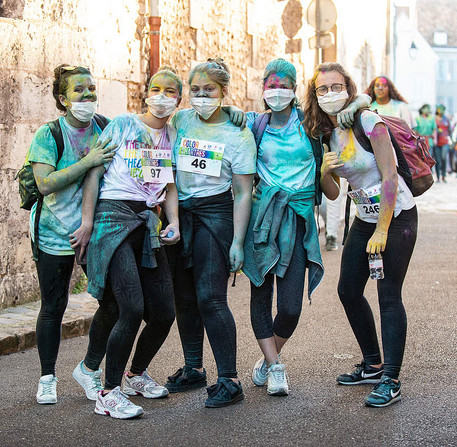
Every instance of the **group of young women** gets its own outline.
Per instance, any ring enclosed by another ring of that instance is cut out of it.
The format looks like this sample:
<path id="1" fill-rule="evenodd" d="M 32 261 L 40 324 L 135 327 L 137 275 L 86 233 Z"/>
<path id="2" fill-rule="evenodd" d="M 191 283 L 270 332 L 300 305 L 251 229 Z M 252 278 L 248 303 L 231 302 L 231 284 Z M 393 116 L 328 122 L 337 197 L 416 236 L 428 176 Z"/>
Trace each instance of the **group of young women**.
<path id="1" fill-rule="evenodd" d="M 55 69 L 54 98 L 65 115 L 59 119 L 65 145 L 60 161 L 48 125 L 39 128 L 28 154 L 40 192 L 45 196 L 39 227 L 38 271 L 43 305 L 37 323 L 37 339 L 42 370 L 37 396 L 38 404 L 57 402 L 55 367 L 60 339 L 60 326 L 67 301 L 75 249 L 81 262 L 87 250 L 88 290 L 100 303 L 91 325 L 87 354 L 72 374 L 95 404 L 95 413 L 123 419 L 141 416 L 143 409 L 129 400 L 129 394 L 155 398 L 208 385 L 203 362 L 203 338 L 206 331 L 217 365 L 217 383 L 207 388 L 206 407 L 223 407 L 245 399 L 236 364 L 236 326 L 226 298 L 229 275 L 242 269 L 251 282 L 251 323 L 262 354 L 252 371 L 253 384 L 266 387 L 269 395 L 288 395 L 289 385 L 281 351 L 298 324 L 303 298 L 305 273 L 308 268 L 308 298 L 324 276 L 314 212 L 323 192 L 331 201 L 339 195 L 339 177 L 347 178 L 353 189 L 380 203 L 379 212 L 368 216 L 359 210 L 344 248 L 338 292 L 364 357 L 353 373 L 337 376 L 339 384 L 377 383 L 366 399 L 367 406 L 387 406 L 401 398 L 399 376 L 406 334 L 406 318 L 400 292 L 417 233 L 417 215 L 411 193 L 396 171 L 395 157 L 385 125 L 377 115 L 367 110 L 362 112 L 362 125 L 372 144 L 373 154 L 364 150 L 355 139 L 351 127 L 356 110 L 370 106 L 367 95 L 357 96 L 354 82 L 339 64 L 320 64 L 309 84 L 305 109 L 301 111 L 295 93 L 297 85 L 295 66 L 280 58 L 268 63 L 263 77 L 263 96 L 266 113 L 247 113 L 248 129 L 236 127 L 245 115 L 237 108 L 222 106 L 229 89 L 230 71 L 222 59 L 210 59 L 192 69 L 189 75 L 191 109 L 175 111 L 182 98 L 182 82 L 173 68 L 163 67 L 150 79 L 146 102 L 149 110 L 144 114 L 122 114 L 111 121 L 102 132 L 95 115 L 97 102 L 94 79 L 86 68 L 61 65 Z M 147 368 L 167 337 L 176 314 L 185 362 L 161 387 L 147 373 Z M 383 252 L 385 278 L 378 281 L 384 360 L 382 364 L 372 313 L 363 293 L 369 274 L 367 254 Z M 130 369 L 124 373 L 142 319 L 146 323 L 140 335 Z M 272 317 L 273 285 L 277 283 L 277 313 Z M 105 383 L 101 383 L 100 363 L 106 354 Z"/>

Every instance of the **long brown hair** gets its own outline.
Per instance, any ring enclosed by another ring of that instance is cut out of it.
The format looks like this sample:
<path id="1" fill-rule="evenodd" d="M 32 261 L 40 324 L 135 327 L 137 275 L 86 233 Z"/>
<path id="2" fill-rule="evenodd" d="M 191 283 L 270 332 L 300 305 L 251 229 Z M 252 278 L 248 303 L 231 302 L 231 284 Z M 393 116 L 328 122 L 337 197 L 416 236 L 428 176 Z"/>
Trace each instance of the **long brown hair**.
<path id="1" fill-rule="evenodd" d="M 404 102 L 404 103 L 408 103 L 405 99 L 399 92 L 396 88 L 392 81 L 387 77 L 383 75 L 377 77 L 372 80 L 370 84 L 365 91 L 365 93 L 369 95 L 372 99 L 372 101 L 376 101 L 376 96 L 374 92 L 374 87 L 377 79 L 381 78 L 385 79 L 388 87 L 389 98 L 392 99 Z"/>
<path id="2" fill-rule="evenodd" d="M 347 104 L 351 103 L 355 98 L 357 94 L 357 89 L 354 82 L 344 68 L 340 64 L 332 62 L 327 62 L 319 65 L 315 70 L 313 77 L 309 80 L 304 111 L 305 119 L 303 123 L 302 123 L 305 128 L 307 135 L 313 138 L 317 138 L 321 135 L 330 135 L 334 128 L 334 126 L 329 117 L 320 107 L 318 103 L 317 95 L 315 91 L 316 87 L 316 78 L 320 73 L 333 72 L 331 71 L 337 72 L 343 76 L 346 86 L 348 94 L 348 99 Z"/>

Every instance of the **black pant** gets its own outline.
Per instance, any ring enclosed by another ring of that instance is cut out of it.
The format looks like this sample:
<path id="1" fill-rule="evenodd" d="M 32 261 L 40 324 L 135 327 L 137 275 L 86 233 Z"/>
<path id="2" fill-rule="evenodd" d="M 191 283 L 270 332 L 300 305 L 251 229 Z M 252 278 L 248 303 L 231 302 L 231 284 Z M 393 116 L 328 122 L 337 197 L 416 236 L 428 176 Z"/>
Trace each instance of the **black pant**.
<path id="1" fill-rule="evenodd" d="M 229 274 L 225 256 L 217 242 L 203 223 L 194 214 L 193 219 L 193 267 L 189 269 L 182 268 L 179 261 L 173 274 L 174 284 L 176 316 L 185 358 L 185 365 L 195 368 L 201 368 L 203 364 L 203 349 L 204 329 L 206 329 L 209 341 L 216 361 L 219 377 L 236 378 L 236 328 L 234 319 L 227 302 L 227 281 Z M 179 250 L 181 246 L 176 246 L 175 250 Z"/>
<path id="2" fill-rule="evenodd" d="M 37 345 L 41 364 L 41 375 L 55 374 L 55 368 L 61 337 L 61 327 L 63 316 L 67 306 L 68 300 L 69 287 L 74 263 L 74 255 L 62 256 L 51 255 L 39 250 L 39 255 L 36 265 L 40 288 L 41 296 L 41 306 L 37 321 L 36 328 Z"/>
<path id="3" fill-rule="evenodd" d="M 61 337 L 61 325 L 68 301 L 69 288 L 74 262 L 74 255 L 59 256 L 48 254 L 40 250 L 36 265 L 40 287 L 41 297 L 41 306 L 36 325 L 37 343 L 41 366 L 41 375 L 55 374 L 55 368 Z M 105 353 L 107 339 L 118 317 L 117 305 L 113 298 L 111 290 L 107 287 L 104 294 L 104 300 L 100 301 L 100 306 L 94 316 L 90 331 L 90 357 L 86 357 L 85 364 L 92 369 L 98 369 Z M 87 268 L 82 266 L 85 273 Z"/>
<path id="4" fill-rule="evenodd" d="M 303 240 L 305 232 L 305 220 L 297 215 L 297 227 L 295 243 L 290 263 L 283 278 L 276 276 L 277 290 L 277 313 L 273 323 L 272 312 L 274 274 L 268 273 L 265 278 L 265 282 L 258 288 L 251 283 L 251 323 L 257 340 L 273 337 L 275 334 L 283 338 L 290 338 L 297 326 L 302 308 L 307 257 L 303 244 Z"/>
<path id="5" fill-rule="evenodd" d="M 414 248 L 417 234 L 417 209 L 415 207 L 409 210 L 401 212 L 397 217 L 393 218 L 389 228 L 386 249 L 382 254 L 385 279 L 377 281 L 378 296 L 381 318 L 381 327 L 384 361 L 384 370 L 386 375 L 394 379 L 398 378 L 402 363 L 406 339 L 407 325 L 406 313 L 402 301 L 402 286 Z M 351 227 L 343 250 L 338 291 L 339 296 L 362 352 L 364 360 L 368 364 L 381 364 L 381 356 L 376 333 L 375 324 L 370 305 L 363 295 L 366 283 L 369 277 L 368 256 L 366 252 L 366 246 L 377 225 L 364 222 L 356 217 Z"/>
<path id="6" fill-rule="evenodd" d="M 150 362 L 164 342 L 174 321 L 173 290 L 171 275 L 163 247 L 156 254 L 158 266 L 153 269 L 145 268 L 141 266 L 143 244 L 146 228 L 141 226 L 136 229 L 119 245 L 112 258 L 109 269 L 108 282 L 111 288 L 119 310 L 119 317 L 109 336 L 106 348 L 106 363 L 105 388 L 110 389 L 120 386 L 125 368 L 143 318 L 147 322 L 140 335 L 130 371 L 135 374 L 139 374 L 146 370 Z M 97 358 L 103 357 L 100 350 Z"/>

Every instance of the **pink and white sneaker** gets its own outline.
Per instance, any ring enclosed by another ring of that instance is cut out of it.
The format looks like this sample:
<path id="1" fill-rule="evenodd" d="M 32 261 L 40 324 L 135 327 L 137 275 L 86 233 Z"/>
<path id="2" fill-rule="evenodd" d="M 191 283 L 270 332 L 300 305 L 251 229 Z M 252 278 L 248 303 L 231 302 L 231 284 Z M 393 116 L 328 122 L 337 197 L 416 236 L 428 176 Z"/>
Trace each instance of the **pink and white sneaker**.
<path id="1" fill-rule="evenodd" d="M 120 389 L 120 387 L 116 387 L 104 396 L 100 390 L 98 393 L 94 412 L 98 414 L 111 416 L 112 418 L 123 419 L 129 419 L 139 417 L 144 414 L 142 407 L 133 404 L 128 398 Z"/>

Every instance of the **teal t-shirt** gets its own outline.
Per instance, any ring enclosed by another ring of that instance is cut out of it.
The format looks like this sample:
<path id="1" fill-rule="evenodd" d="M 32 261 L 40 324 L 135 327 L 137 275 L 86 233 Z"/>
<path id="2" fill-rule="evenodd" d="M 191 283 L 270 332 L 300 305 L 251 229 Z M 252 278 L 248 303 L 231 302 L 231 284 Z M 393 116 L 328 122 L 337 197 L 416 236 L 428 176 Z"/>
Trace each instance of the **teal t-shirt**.
<path id="1" fill-rule="evenodd" d="M 208 197 L 223 193 L 230 189 L 232 181 L 232 175 L 254 174 L 256 170 L 256 147 L 253 135 L 250 130 L 246 128 L 242 130 L 229 121 L 213 124 L 209 124 L 202 121 L 193 109 L 179 110 L 172 118 L 171 123 L 177 130 L 177 136 L 172 155 L 173 164 L 176 168 L 176 182 L 179 200 L 184 200 L 194 197 Z"/>
<path id="2" fill-rule="evenodd" d="M 426 118 L 420 115 L 416 119 L 416 127 L 413 129 L 418 132 L 420 135 L 428 137 L 429 147 L 432 148 L 434 144 L 433 138 L 433 134 L 437 127 L 435 118 L 432 114 Z"/>
<path id="3" fill-rule="evenodd" d="M 76 230 L 81 224 L 82 206 L 82 183 L 84 179 L 84 174 L 73 183 L 62 189 L 44 197 L 39 224 L 39 242 L 40 250 L 52 255 L 70 255 L 74 254 L 69 242 L 69 234 Z M 69 167 L 87 155 L 96 142 L 102 131 L 93 118 L 88 128 L 75 128 L 69 125 L 64 117 L 60 117 L 59 121 L 62 131 L 64 143 L 64 150 L 61 158 L 56 166 L 58 156 L 56 143 L 48 125 L 41 126 L 35 134 L 27 155 L 27 161 L 51 165 L 59 171 Z M 29 224 L 32 240 L 34 236 L 34 227 L 36 203 L 31 211 Z"/>
<path id="4" fill-rule="evenodd" d="M 293 108 L 287 124 L 283 127 L 279 129 L 272 128 L 271 126 L 267 125 L 259 147 L 257 163 L 257 170 L 259 177 L 271 186 L 276 186 L 289 192 L 295 192 L 300 191 L 315 183 L 316 170 L 316 166 L 311 143 L 303 128 L 300 124 L 296 108 Z M 254 112 L 247 112 L 247 126 L 251 128 L 258 114 Z"/>

